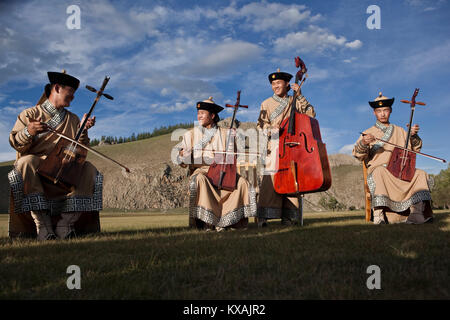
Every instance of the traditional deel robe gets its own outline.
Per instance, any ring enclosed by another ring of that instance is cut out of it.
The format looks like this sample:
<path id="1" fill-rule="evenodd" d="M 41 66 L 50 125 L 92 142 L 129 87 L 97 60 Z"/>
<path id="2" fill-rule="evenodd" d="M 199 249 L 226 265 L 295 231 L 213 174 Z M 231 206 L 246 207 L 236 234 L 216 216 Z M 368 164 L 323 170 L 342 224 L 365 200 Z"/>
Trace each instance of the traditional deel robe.
<path id="1" fill-rule="evenodd" d="M 260 114 L 258 119 L 257 128 L 262 130 L 263 134 L 267 134 L 268 143 L 267 146 L 267 155 L 264 160 L 265 164 L 265 171 L 261 182 L 258 203 L 258 217 L 268 219 L 286 218 L 290 220 L 298 220 L 299 216 L 299 203 L 297 197 L 288 197 L 275 192 L 273 184 L 274 175 L 276 172 L 276 164 L 278 152 L 278 134 L 282 121 L 288 117 L 291 111 L 291 102 L 294 97 L 280 98 L 276 94 L 262 102 L 261 107 Z M 314 118 L 316 114 L 313 107 L 303 95 L 299 95 L 296 102 L 297 111 Z M 262 150 L 263 154 L 266 151 Z"/>
<path id="2" fill-rule="evenodd" d="M 395 147 L 377 140 L 366 146 L 362 143 L 362 135 L 357 141 L 353 150 L 353 156 L 360 160 L 365 162 L 368 169 L 367 183 L 371 194 L 371 204 L 372 208 L 379 207 L 384 207 L 398 213 L 407 210 L 411 206 L 422 201 L 431 201 L 431 196 L 430 190 L 432 187 L 433 181 L 424 170 L 415 169 L 415 174 L 411 182 L 401 180 L 393 176 L 387 169 L 392 152 Z M 378 138 L 400 146 L 404 146 L 407 134 L 403 128 L 392 124 L 385 125 L 378 121 L 375 125 L 364 131 L 364 133 L 371 134 Z M 415 151 L 420 151 L 423 142 L 417 134 L 410 137 L 410 148 Z"/>
<path id="3" fill-rule="evenodd" d="M 9 139 L 11 146 L 17 151 L 17 155 L 13 170 L 8 175 L 11 191 L 11 197 L 10 210 L 11 214 L 17 214 L 45 210 L 51 215 L 58 215 L 62 213 L 79 212 L 97 212 L 102 209 L 102 191 L 103 177 L 92 164 L 86 161 L 84 164 L 79 185 L 69 192 L 40 177 L 36 172 L 39 165 L 53 149 L 61 138 L 54 134 L 47 132 L 40 133 L 34 137 L 29 136 L 26 125 L 31 121 L 28 117 L 35 119 L 39 119 L 57 131 L 74 139 L 80 124 L 78 116 L 65 109 L 58 110 L 47 100 L 40 105 L 25 110 L 21 112 L 10 134 Z M 86 145 L 89 141 L 87 133 L 83 133 L 78 141 Z"/>
<path id="4" fill-rule="evenodd" d="M 183 149 L 183 157 L 178 161 L 189 165 L 190 174 L 189 187 L 190 196 L 189 215 L 190 226 L 203 227 L 196 222 L 200 221 L 210 226 L 221 227 L 234 227 L 238 228 L 245 227 L 248 223 L 248 217 L 256 217 L 256 192 L 246 179 L 238 175 L 237 184 L 236 189 L 232 191 L 220 190 L 213 186 L 207 177 L 208 169 L 214 158 L 214 151 L 221 151 L 225 150 L 225 145 L 228 129 L 222 128 L 215 126 L 211 129 L 207 129 L 201 126 L 197 126 L 185 133 L 181 142 L 178 148 Z"/>

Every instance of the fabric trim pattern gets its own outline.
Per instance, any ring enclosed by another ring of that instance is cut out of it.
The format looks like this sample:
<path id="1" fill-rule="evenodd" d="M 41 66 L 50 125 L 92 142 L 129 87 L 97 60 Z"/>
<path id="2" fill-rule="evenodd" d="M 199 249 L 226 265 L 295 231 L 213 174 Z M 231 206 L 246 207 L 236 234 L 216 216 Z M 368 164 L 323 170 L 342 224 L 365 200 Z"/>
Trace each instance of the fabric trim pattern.
<path id="1" fill-rule="evenodd" d="M 66 212 L 93 211 L 98 211 L 102 210 L 102 197 L 103 175 L 99 172 L 97 172 L 94 185 L 94 192 L 92 197 L 84 196 L 65 197 L 61 199 L 48 199 L 42 194 L 38 193 L 23 195 L 24 185 L 21 174 L 15 168 L 8 173 L 8 179 L 9 181 L 14 203 L 14 213 L 18 214 L 30 211 L 37 211 L 48 210 L 50 215 L 57 215 Z"/>

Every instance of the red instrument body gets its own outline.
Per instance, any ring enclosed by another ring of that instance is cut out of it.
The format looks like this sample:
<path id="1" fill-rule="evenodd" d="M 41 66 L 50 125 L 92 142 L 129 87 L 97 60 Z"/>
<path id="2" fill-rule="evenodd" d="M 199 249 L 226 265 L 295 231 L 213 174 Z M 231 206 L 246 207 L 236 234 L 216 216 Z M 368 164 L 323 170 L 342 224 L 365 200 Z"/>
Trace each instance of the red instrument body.
<path id="1" fill-rule="evenodd" d="M 70 190 L 72 186 L 77 186 L 79 183 L 84 164 L 87 154 L 87 150 L 75 145 L 68 141 L 61 138 L 54 148 L 47 157 L 45 161 L 41 162 L 37 172 L 43 177 L 60 186 L 67 190 Z"/>
<path id="2" fill-rule="evenodd" d="M 410 140 L 411 134 L 412 122 L 416 104 L 424 106 L 426 104 L 422 102 L 416 102 L 415 99 L 419 92 L 419 88 L 416 88 L 410 101 L 404 100 L 400 101 L 404 103 L 409 103 L 411 107 L 410 119 L 408 127 L 408 131 L 404 149 L 401 149 L 397 147 L 394 148 L 392 153 L 388 164 L 387 169 L 391 174 L 400 179 L 406 181 L 410 182 L 414 176 L 416 167 L 416 154 L 412 152 L 407 152 L 408 147 Z"/>
<path id="3" fill-rule="evenodd" d="M 282 121 L 279 133 L 279 153 L 277 159 L 277 171 L 274 176 L 274 188 L 277 193 L 292 196 L 298 196 L 302 194 L 324 191 L 330 188 L 332 179 L 325 144 L 322 142 L 318 120 L 307 115 L 299 113 L 296 108 L 296 101 L 300 93 L 300 89 L 305 80 L 301 78 L 307 71 L 305 64 L 298 56 L 295 60 L 296 67 L 301 69 L 296 73 L 295 82 L 297 83 L 301 80 L 299 88 L 295 93 L 292 100 L 290 116 Z"/>
<path id="4" fill-rule="evenodd" d="M 219 190 L 223 189 L 228 191 L 232 191 L 236 189 L 237 180 L 236 155 L 234 150 L 229 150 L 234 147 L 233 138 L 234 140 L 233 128 L 236 112 L 239 107 L 248 108 L 246 105 L 240 105 L 240 91 L 237 92 L 237 100 L 235 105 L 226 104 L 226 107 L 230 107 L 234 108 L 233 114 L 227 138 L 225 149 L 225 153 L 215 153 L 214 161 L 210 166 L 208 170 L 207 177 L 213 186 L 217 187 Z"/>
<path id="5" fill-rule="evenodd" d="M 389 163 L 387 167 L 387 170 L 396 177 L 404 181 L 410 182 L 414 176 L 415 172 L 416 164 L 416 154 L 412 152 L 409 152 L 405 150 L 395 147 L 392 152 Z"/>
<path id="6" fill-rule="evenodd" d="M 295 117 L 294 134 L 290 134 L 287 128 L 290 118 L 286 118 L 282 123 L 280 131 L 279 144 L 279 155 L 277 159 L 277 171 L 274 177 L 274 188 L 277 193 L 288 195 L 296 195 L 324 191 L 330 188 L 332 180 L 325 144 L 322 142 L 318 120 L 307 115 L 295 111 Z"/>
<path id="7" fill-rule="evenodd" d="M 215 154 L 214 162 L 210 166 L 208 171 L 207 176 L 212 184 L 216 187 L 229 191 L 233 191 L 236 187 L 237 178 L 236 159 L 236 154 L 230 154 L 227 155 L 223 154 Z"/>

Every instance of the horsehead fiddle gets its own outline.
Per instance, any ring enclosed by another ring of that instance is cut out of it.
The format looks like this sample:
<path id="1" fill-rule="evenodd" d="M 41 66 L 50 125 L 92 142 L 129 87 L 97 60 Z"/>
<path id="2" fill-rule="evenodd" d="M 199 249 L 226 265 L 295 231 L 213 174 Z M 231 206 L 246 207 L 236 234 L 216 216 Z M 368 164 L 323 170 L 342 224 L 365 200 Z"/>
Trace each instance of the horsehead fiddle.
<path id="1" fill-rule="evenodd" d="M 295 60 L 296 67 L 301 69 L 296 74 L 295 81 L 297 84 L 301 80 L 298 90 L 295 90 L 291 104 L 290 116 L 282 121 L 279 133 L 279 153 L 277 159 L 277 171 L 274 175 L 274 188 L 277 193 L 286 195 L 299 197 L 303 194 L 324 191 L 328 189 L 331 185 L 331 174 L 325 144 L 322 142 L 318 120 L 301 113 L 297 111 L 296 104 L 297 99 L 300 95 L 300 89 L 304 82 L 307 76 L 307 70 L 303 61 L 298 56 Z"/>
<path id="2" fill-rule="evenodd" d="M 210 166 L 208 170 L 207 176 L 212 185 L 216 187 L 220 190 L 222 189 L 232 191 L 236 188 L 237 177 L 236 160 L 236 152 L 230 150 L 234 145 L 232 137 L 232 131 L 236 113 L 238 108 L 248 108 L 248 105 L 240 105 L 240 95 L 241 91 L 237 91 L 237 99 L 235 105 L 226 104 L 226 107 L 234 108 L 231 122 L 226 141 L 224 152 L 215 152 L 214 161 Z"/>
<path id="3" fill-rule="evenodd" d="M 375 139 L 381 142 L 394 146 L 389 162 L 386 169 L 394 176 L 404 181 L 410 182 L 414 176 L 416 167 L 416 154 L 422 155 L 429 158 L 446 163 L 447 160 L 409 149 L 411 135 L 412 123 L 416 105 L 426 106 L 424 102 L 415 101 L 420 89 L 416 88 L 410 101 L 408 100 L 399 100 L 403 103 L 410 104 L 411 110 L 407 135 L 404 147 L 394 144 L 382 139 L 376 138 Z M 363 137 L 367 134 L 361 133 Z"/>
<path id="4" fill-rule="evenodd" d="M 113 100 L 113 97 L 103 92 L 110 78 L 105 76 L 104 80 L 101 87 L 98 91 L 93 87 L 86 85 L 86 88 L 91 91 L 97 93 L 97 95 L 88 113 L 81 124 L 74 138 L 69 137 L 52 128 L 47 126 L 48 131 L 59 136 L 61 138 L 47 157 L 39 166 L 37 172 L 43 177 L 59 185 L 65 189 L 69 190 L 78 185 L 80 179 L 83 166 L 87 155 L 87 151 L 91 151 L 95 154 L 103 158 L 111 161 L 125 169 L 126 173 L 131 171 L 129 169 L 116 161 L 99 152 L 80 143 L 79 139 L 85 128 L 88 119 L 91 115 L 95 107 L 101 96 L 104 96 L 108 99 Z M 30 119 L 30 121 L 39 121 L 35 119 Z"/>
<path id="5" fill-rule="evenodd" d="M 425 105 L 425 103 L 421 102 L 416 102 L 415 99 L 419 92 L 419 88 L 416 88 L 410 101 L 404 100 L 400 101 L 404 103 L 409 103 L 411 108 L 410 118 L 407 135 L 405 143 L 405 147 L 402 149 L 395 147 L 391 155 L 387 169 L 391 174 L 400 179 L 406 181 L 411 181 L 415 173 L 416 155 L 415 153 L 410 153 L 407 151 L 410 143 L 411 131 L 412 122 L 416 104 Z"/>

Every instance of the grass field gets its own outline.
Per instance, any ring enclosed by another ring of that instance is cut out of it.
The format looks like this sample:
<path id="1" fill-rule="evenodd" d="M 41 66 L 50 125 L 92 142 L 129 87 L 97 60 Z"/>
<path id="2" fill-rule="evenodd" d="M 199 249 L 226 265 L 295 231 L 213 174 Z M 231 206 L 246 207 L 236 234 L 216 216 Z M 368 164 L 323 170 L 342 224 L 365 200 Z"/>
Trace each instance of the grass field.
<path id="1" fill-rule="evenodd" d="M 362 212 L 306 213 L 303 227 L 282 227 L 278 221 L 271 222 L 267 228 L 259 229 L 251 222 L 247 230 L 220 232 L 204 232 L 187 228 L 187 216 L 185 208 L 166 213 L 152 212 L 103 212 L 101 216 L 102 233 L 72 240 L 45 242 L 24 239 L 11 241 L 7 236 L 8 215 L 0 215 L 0 299 L 224 299 L 228 300 L 271 299 L 450 299 L 450 211 L 436 211 L 434 223 L 419 226 L 409 225 L 391 225 L 375 226 L 364 221 Z M 78 265 L 81 271 L 81 289 L 69 290 L 66 284 L 69 275 L 66 271 L 69 265 Z M 369 265 L 378 265 L 381 271 L 381 289 L 368 290 L 366 282 L 371 275 L 366 272 Z"/>

